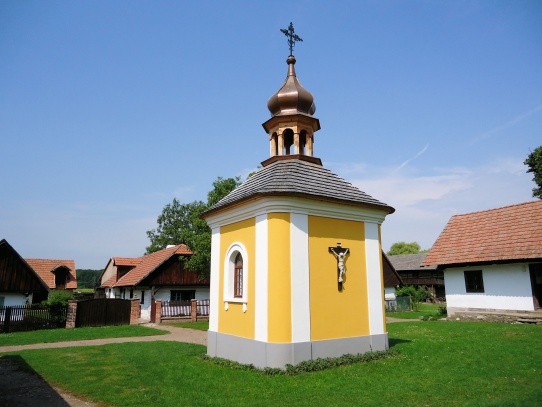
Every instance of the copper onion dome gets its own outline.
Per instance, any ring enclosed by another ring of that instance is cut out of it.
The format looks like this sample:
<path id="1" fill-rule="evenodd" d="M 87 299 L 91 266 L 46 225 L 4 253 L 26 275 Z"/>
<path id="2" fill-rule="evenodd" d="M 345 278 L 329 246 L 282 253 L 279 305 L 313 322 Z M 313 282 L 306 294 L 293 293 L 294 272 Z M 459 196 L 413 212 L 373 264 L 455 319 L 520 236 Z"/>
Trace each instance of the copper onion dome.
<path id="1" fill-rule="evenodd" d="M 296 62 L 295 56 L 291 55 L 287 58 L 288 70 L 288 75 L 282 87 L 268 100 L 267 105 L 272 116 L 289 115 L 301 113 L 313 116 L 316 110 L 313 95 L 301 85 L 296 76 L 294 65 Z"/>

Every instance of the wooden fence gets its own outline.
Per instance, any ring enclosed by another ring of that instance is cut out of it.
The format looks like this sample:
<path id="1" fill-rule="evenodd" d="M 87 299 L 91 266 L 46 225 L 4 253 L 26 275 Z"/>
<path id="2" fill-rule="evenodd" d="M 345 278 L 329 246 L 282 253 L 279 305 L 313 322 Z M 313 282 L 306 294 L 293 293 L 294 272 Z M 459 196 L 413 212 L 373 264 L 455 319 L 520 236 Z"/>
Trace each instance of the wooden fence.
<path id="1" fill-rule="evenodd" d="M 209 316 L 209 307 L 210 303 L 209 299 L 205 299 L 203 300 L 198 300 L 197 303 L 197 315 L 200 316 Z"/>
<path id="2" fill-rule="evenodd" d="M 28 306 L 14 306 L 0 307 L 0 332 L 4 333 L 48 329 L 62 328 L 66 325 L 67 307 L 51 307 L 43 305 L 30 305 Z"/>
<path id="3" fill-rule="evenodd" d="M 99 298 L 77 302 L 77 307 L 75 327 L 91 327 L 117 325 L 126 325 L 130 324 L 131 306 L 131 300 L 113 299 Z"/>
<path id="4" fill-rule="evenodd" d="M 385 300 L 385 308 L 387 312 L 397 312 L 410 311 L 411 309 L 411 304 L 410 297 L 406 296 L 404 297 L 398 297 L 394 300 Z"/>
<path id="5" fill-rule="evenodd" d="M 161 314 L 161 318 L 182 317 L 190 317 L 192 314 L 192 301 L 165 301 L 162 303 Z M 197 316 L 209 316 L 209 299 L 204 300 L 197 300 L 196 311 Z"/>

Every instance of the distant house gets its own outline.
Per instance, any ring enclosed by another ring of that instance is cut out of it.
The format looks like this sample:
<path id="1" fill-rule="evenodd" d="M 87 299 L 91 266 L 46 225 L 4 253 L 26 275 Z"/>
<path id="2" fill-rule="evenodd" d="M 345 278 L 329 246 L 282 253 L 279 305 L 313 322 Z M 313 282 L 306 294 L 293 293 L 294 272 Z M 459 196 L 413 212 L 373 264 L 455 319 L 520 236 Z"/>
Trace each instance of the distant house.
<path id="1" fill-rule="evenodd" d="M 47 285 L 50 290 L 65 290 L 72 291 L 77 289 L 76 270 L 74 260 L 37 259 L 31 259 L 27 258 L 26 261 Z"/>
<path id="2" fill-rule="evenodd" d="M 540 308 L 542 297 L 542 200 L 538 200 L 499 208 L 453 216 L 450 220 L 425 259 L 422 265 L 435 265 L 444 272 L 447 306 L 450 315 L 458 311 L 469 310 L 530 311 Z"/>
<path id="3" fill-rule="evenodd" d="M 426 286 L 430 290 L 434 299 L 444 299 L 445 295 L 445 288 L 443 270 L 438 270 L 436 265 L 422 266 L 422 265 L 428 253 L 421 253 L 419 254 L 409 254 L 388 256 L 396 272 L 398 273 L 405 285 L 417 287 Z"/>
<path id="4" fill-rule="evenodd" d="M 47 298 L 50 290 L 57 289 L 65 289 L 72 290 L 77 288 L 74 260 L 23 259 L 4 238 L 0 243 L 0 306 L 12 306 L 39 303 Z"/>
<path id="5" fill-rule="evenodd" d="M 402 287 L 404 284 L 400 276 L 396 271 L 393 265 L 388 256 L 386 256 L 382 251 L 382 258 L 384 281 L 384 290 L 385 300 L 396 300 L 395 291 L 396 289 Z"/>
<path id="6" fill-rule="evenodd" d="M 101 277 L 101 284 L 97 290 L 97 296 L 126 299 L 136 298 L 140 299 L 142 320 L 150 320 L 151 300 L 174 301 L 181 301 L 195 299 L 209 299 L 209 281 L 200 279 L 198 271 L 186 270 L 180 256 L 189 256 L 193 254 L 185 245 L 181 244 L 164 249 L 138 258 L 112 257 L 108 262 Z"/>

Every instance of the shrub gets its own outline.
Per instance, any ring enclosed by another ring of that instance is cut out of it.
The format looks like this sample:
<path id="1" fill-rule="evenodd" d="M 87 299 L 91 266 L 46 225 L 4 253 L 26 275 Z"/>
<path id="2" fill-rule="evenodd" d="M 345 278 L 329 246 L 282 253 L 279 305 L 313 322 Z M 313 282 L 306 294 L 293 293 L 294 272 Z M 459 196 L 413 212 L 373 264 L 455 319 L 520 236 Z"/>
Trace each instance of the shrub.
<path id="1" fill-rule="evenodd" d="M 421 286 L 416 289 L 414 286 L 406 286 L 396 290 L 396 297 L 408 296 L 410 297 L 414 312 L 419 310 L 419 304 L 429 298 L 430 298 L 430 293 L 429 289 L 425 286 Z"/>

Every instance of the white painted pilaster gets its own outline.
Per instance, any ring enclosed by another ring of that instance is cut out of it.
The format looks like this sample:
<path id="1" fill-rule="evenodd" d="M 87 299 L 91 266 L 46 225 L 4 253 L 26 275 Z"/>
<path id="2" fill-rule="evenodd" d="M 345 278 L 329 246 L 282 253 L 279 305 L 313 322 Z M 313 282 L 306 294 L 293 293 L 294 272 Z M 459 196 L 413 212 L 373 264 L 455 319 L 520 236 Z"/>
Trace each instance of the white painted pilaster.
<path id="1" fill-rule="evenodd" d="M 308 214 L 291 213 L 290 233 L 291 271 L 291 289 L 292 329 L 292 341 L 293 343 L 310 341 L 310 302 L 309 279 L 309 260 L 308 237 Z"/>
<path id="2" fill-rule="evenodd" d="M 218 332 L 219 295 L 220 263 L 220 227 L 216 227 L 212 229 L 211 254 L 210 277 L 210 300 L 209 323 L 209 331 Z"/>
<path id="3" fill-rule="evenodd" d="M 369 318 L 370 334 L 372 335 L 385 333 L 383 309 L 383 288 L 381 268 L 382 266 L 381 261 L 381 252 L 379 240 L 379 233 L 378 224 L 374 223 L 365 222 L 365 244 L 366 256 L 367 278 L 368 292 Z"/>
<path id="4" fill-rule="evenodd" d="M 268 223 L 267 214 L 263 214 L 256 216 L 256 232 L 255 287 L 255 340 L 260 341 L 267 342 L 268 338 Z"/>

